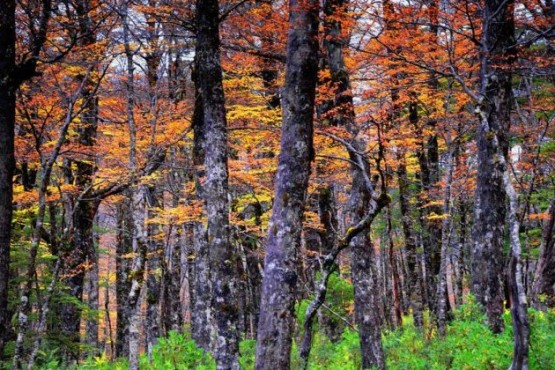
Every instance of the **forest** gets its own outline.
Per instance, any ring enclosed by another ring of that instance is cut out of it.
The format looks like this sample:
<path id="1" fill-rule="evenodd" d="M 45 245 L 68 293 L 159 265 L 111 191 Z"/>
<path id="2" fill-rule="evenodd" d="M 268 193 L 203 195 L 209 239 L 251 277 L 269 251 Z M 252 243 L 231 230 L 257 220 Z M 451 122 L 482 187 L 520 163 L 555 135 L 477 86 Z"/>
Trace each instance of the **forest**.
<path id="1" fill-rule="evenodd" d="M 4 0 L 0 2 L 0 369 L 255 369 L 259 370 L 316 369 L 555 369 L 555 4 L 550 0 Z"/>

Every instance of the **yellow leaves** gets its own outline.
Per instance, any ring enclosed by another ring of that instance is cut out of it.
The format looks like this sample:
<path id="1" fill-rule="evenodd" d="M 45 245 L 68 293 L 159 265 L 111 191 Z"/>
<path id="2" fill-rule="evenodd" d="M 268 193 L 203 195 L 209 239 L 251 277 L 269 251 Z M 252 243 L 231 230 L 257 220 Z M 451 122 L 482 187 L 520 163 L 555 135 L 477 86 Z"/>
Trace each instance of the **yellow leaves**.
<path id="1" fill-rule="evenodd" d="M 20 205 L 24 207 L 39 203 L 38 202 L 39 196 L 38 191 L 34 190 L 30 191 L 24 191 L 22 186 L 14 186 L 13 202 Z"/>
<path id="2" fill-rule="evenodd" d="M 442 221 L 447 219 L 451 217 L 450 216 L 449 214 L 443 214 L 439 215 L 434 212 L 432 212 L 426 217 L 427 219 L 427 220 L 432 222 L 437 221 Z"/>
<path id="3" fill-rule="evenodd" d="M 441 200 L 433 200 L 431 201 L 430 201 L 421 206 L 421 208 L 427 208 L 432 207 L 443 206 L 443 201 Z"/>
<path id="4" fill-rule="evenodd" d="M 199 200 L 194 200 L 189 202 L 189 204 L 168 208 L 154 208 L 150 210 L 155 214 L 146 221 L 147 224 L 170 225 L 178 225 L 195 221 L 201 221 L 205 215 L 203 215 L 204 209 L 203 202 Z"/>

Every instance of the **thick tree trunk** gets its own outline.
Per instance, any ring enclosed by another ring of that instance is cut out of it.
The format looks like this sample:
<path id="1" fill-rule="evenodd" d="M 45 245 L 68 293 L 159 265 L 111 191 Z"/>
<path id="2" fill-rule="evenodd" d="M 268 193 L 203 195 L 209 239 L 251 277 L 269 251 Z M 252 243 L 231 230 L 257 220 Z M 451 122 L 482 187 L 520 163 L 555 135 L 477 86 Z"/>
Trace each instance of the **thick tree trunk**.
<path id="1" fill-rule="evenodd" d="M 0 8 L 0 358 L 2 357 L 4 346 L 10 332 L 8 308 L 8 291 L 10 256 L 10 246 L 12 211 L 12 181 L 15 168 L 14 145 L 14 133 L 16 100 L 15 95 L 17 86 L 13 83 L 11 74 L 14 73 L 16 40 L 15 27 L 15 12 L 16 4 L 15 0 L 6 0 Z"/>
<path id="2" fill-rule="evenodd" d="M 543 227 L 543 232 L 539 258 L 535 273 L 535 278 L 532 289 L 532 303 L 535 308 L 544 310 L 555 307 L 555 198 L 551 203 L 548 212 L 548 217 L 545 221 Z"/>
<path id="3" fill-rule="evenodd" d="M 209 259 L 206 231 L 203 225 L 195 221 L 190 228 L 192 239 L 191 244 L 192 248 L 188 260 L 188 272 L 192 280 L 190 288 L 192 305 L 191 316 L 192 337 L 200 347 L 207 351 L 211 351 L 215 335 L 215 330 L 210 300 L 212 295 L 209 265 Z M 201 180 L 204 176 L 206 133 L 206 127 L 204 119 L 204 105 L 201 90 L 201 83 L 198 72 L 200 65 L 199 55 L 196 54 L 194 60 L 194 68 L 191 75 L 195 85 L 195 103 L 192 121 L 194 136 L 193 150 L 192 157 L 195 170 L 194 176 L 197 199 L 202 199 L 204 192 Z"/>
<path id="4" fill-rule="evenodd" d="M 483 305 L 488 318 L 488 323 L 494 333 L 503 331 L 503 269 L 504 265 L 503 248 L 506 193 L 503 181 L 508 151 L 508 134 L 510 126 L 510 113 L 512 104 L 511 71 L 505 66 L 514 60 L 514 43 L 513 0 L 487 0 L 483 12 L 482 59 L 480 75 L 481 81 L 479 105 L 476 109 L 479 119 L 479 125 L 477 135 L 478 161 L 478 170 L 475 197 L 475 207 L 473 237 L 474 243 L 472 250 L 472 290 L 479 303 Z"/>
<path id="5" fill-rule="evenodd" d="M 293 326 L 295 316 L 294 307 L 297 287 L 298 255 L 300 244 L 304 204 L 310 171 L 310 163 L 314 156 L 313 142 L 313 121 L 315 89 L 317 79 L 318 47 L 317 37 L 318 27 L 318 2 L 314 0 L 290 0 L 290 26 L 288 35 L 286 77 L 283 93 L 283 121 L 280 154 L 275 189 L 275 196 L 267 243 L 256 354 L 256 369 L 288 369 L 290 365 L 290 357 Z"/>
<path id="6" fill-rule="evenodd" d="M 238 311 L 236 285 L 237 279 L 234 253 L 230 240 L 228 193 L 227 144 L 227 124 L 225 114 L 225 100 L 222 83 L 222 72 L 220 63 L 219 16 L 218 0 L 196 0 L 196 19 L 197 41 L 196 48 L 197 68 L 197 79 L 203 104 L 203 115 L 206 135 L 205 152 L 206 183 L 203 191 L 208 221 L 206 234 L 212 293 L 211 302 L 217 334 L 215 338 L 214 353 L 218 369 L 238 369 L 238 335 L 237 331 Z"/>

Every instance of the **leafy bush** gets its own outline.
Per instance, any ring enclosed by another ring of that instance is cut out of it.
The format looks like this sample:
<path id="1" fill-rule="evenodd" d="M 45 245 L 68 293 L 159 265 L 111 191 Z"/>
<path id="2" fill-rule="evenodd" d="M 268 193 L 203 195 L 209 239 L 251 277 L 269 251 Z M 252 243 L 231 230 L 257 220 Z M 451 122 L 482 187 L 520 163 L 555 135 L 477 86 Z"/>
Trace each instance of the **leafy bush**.
<path id="1" fill-rule="evenodd" d="M 174 369 L 191 369 L 206 370 L 215 368 L 215 363 L 211 356 L 198 347 L 194 341 L 182 334 L 175 331 L 171 331 L 167 338 L 159 338 L 157 344 L 153 346 L 150 360 L 147 355 L 142 355 L 140 359 L 141 368 L 157 370 Z"/>
<path id="2" fill-rule="evenodd" d="M 441 338 L 432 333 L 422 332 L 415 328 L 410 317 L 406 317 L 402 329 L 384 333 L 383 344 L 389 370 L 423 370 L 464 369 L 489 370 L 506 369 L 510 366 L 513 347 L 512 329 L 510 313 L 506 312 L 504 316 L 506 330 L 500 334 L 492 334 L 486 324 L 485 317 L 476 303 L 469 297 L 468 302 L 454 312 L 454 320 L 448 325 L 446 338 Z M 185 335 L 172 331 L 167 338 L 160 338 L 157 345 L 153 347 L 150 360 L 146 355 L 141 356 L 141 369 L 216 369 L 214 360 Z M 333 342 L 320 332 L 315 333 L 309 364 L 310 370 L 350 370 L 361 369 L 361 360 L 358 332 L 346 327 L 339 342 Z M 530 369 L 545 370 L 552 369 L 555 362 L 555 312 L 540 312 L 529 309 L 531 329 Z M 129 368 L 126 360 L 110 362 L 103 356 L 87 359 L 79 369 L 121 370 Z M 256 342 L 252 340 L 243 340 L 240 344 L 240 361 L 241 369 L 254 369 Z M 291 357 L 291 369 L 300 369 L 297 344 L 293 342 Z M 44 355 L 43 362 L 47 369 L 59 368 L 55 359 Z"/>

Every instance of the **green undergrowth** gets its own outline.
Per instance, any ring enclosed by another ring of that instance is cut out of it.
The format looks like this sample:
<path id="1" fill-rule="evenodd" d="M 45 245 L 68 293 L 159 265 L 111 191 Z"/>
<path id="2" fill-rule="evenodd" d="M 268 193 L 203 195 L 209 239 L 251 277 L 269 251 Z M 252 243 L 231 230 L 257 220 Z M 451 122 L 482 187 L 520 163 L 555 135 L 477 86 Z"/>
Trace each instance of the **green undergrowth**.
<path id="1" fill-rule="evenodd" d="M 448 327 L 446 337 L 441 338 L 426 329 L 422 332 L 415 328 L 410 317 L 405 317 L 403 328 L 393 331 L 386 331 L 383 337 L 383 344 L 387 360 L 387 368 L 393 370 L 464 369 L 481 370 L 507 369 L 511 363 L 512 349 L 512 328 L 509 311 L 504 316 L 506 329 L 503 333 L 496 335 L 491 333 L 485 324 L 485 318 L 476 305 L 472 303 L 467 303 L 458 309 Z M 202 350 L 186 335 L 172 331 L 167 338 L 160 338 L 158 344 L 153 348 L 150 360 L 145 354 L 141 358 L 141 369 L 215 369 L 214 359 Z M 361 368 L 358 333 L 351 328 L 346 328 L 339 341 L 333 343 L 321 334 L 315 334 L 309 365 L 309 369 L 349 370 Z M 555 362 L 555 313 L 539 312 L 531 309 L 529 312 L 531 324 L 530 369 L 550 370 Z M 87 359 L 78 369 L 111 370 L 123 370 L 129 368 L 125 359 L 111 362 L 104 356 Z M 240 345 L 241 356 L 240 361 L 242 369 L 254 369 L 255 340 L 243 340 Z M 60 363 L 53 359 L 43 362 L 42 369 L 61 369 Z M 291 360 L 293 369 L 298 369 L 300 361 L 297 355 L 297 348 L 294 342 Z"/>

